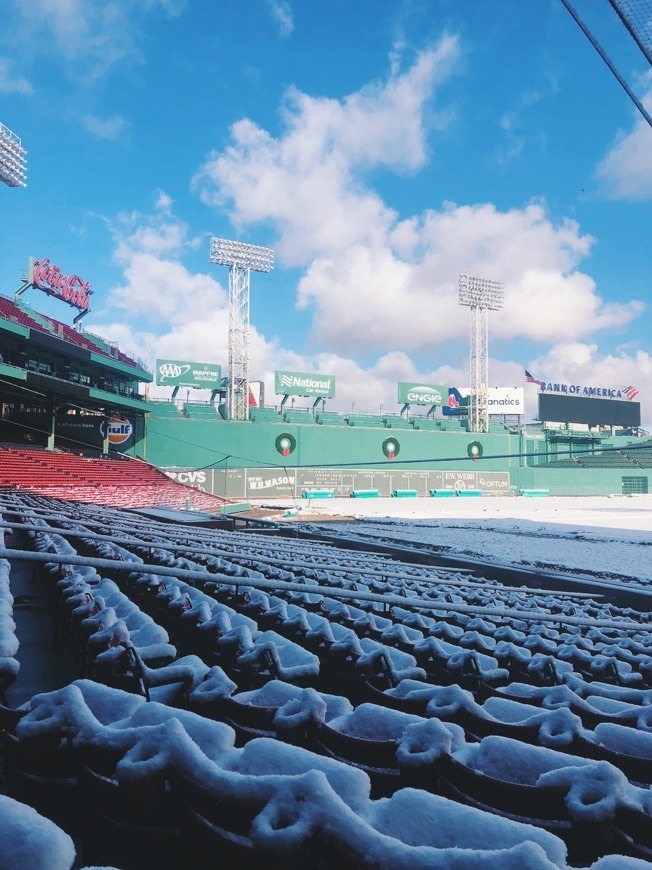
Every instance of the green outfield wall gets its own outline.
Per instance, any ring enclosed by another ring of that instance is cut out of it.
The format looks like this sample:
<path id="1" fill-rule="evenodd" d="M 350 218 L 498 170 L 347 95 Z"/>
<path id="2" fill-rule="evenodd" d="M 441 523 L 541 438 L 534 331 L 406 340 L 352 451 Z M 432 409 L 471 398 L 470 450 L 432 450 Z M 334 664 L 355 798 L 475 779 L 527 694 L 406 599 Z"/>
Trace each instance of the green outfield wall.
<path id="1" fill-rule="evenodd" d="M 652 470 L 639 469 L 606 468 L 596 469 L 580 469 L 540 467 L 529 468 L 514 468 L 511 473 L 511 484 L 514 490 L 527 489 L 547 489 L 551 495 L 564 496 L 573 496 L 632 495 L 652 493 Z"/>
<path id="2" fill-rule="evenodd" d="M 637 441 L 620 437 L 593 443 L 580 436 L 570 446 L 572 456 L 565 454 L 570 444 L 550 441 L 543 433 L 496 431 L 485 434 L 469 433 L 459 424 L 444 423 L 442 429 L 397 428 L 394 419 L 388 428 L 379 418 L 374 425 L 328 425 L 275 422 L 239 422 L 222 420 L 214 408 L 194 406 L 190 417 L 171 403 L 162 403 L 145 418 L 124 416 L 129 425 L 113 434 L 110 448 L 147 460 L 181 482 L 215 494 L 237 499 L 299 497 L 309 490 L 332 490 L 335 496 L 347 496 L 354 490 L 376 490 L 384 497 L 395 491 L 416 491 L 421 498 L 440 491 L 478 490 L 484 494 L 516 494 L 521 490 L 541 490 L 553 495 L 632 495 L 652 492 L 652 468 L 637 467 L 625 459 L 625 467 L 580 468 L 577 463 L 602 447 L 625 447 Z M 103 447 L 101 418 L 65 415 L 56 421 L 57 445 L 76 449 Z M 39 432 L 46 424 L 32 413 L 11 423 L 4 421 L 4 440 L 19 440 L 27 426 Z M 548 465 L 555 459 L 566 460 L 566 468 Z M 646 453 L 652 466 L 652 449 Z M 647 460 L 641 450 L 640 462 Z"/>
<path id="3" fill-rule="evenodd" d="M 554 468 L 541 464 L 555 458 L 561 446 L 550 444 L 542 434 L 491 433 L 480 435 L 463 430 L 433 431 L 305 424 L 239 422 L 185 418 L 177 414 L 173 417 L 149 416 L 144 440 L 138 446 L 140 455 L 180 481 L 213 493 L 233 498 L 301 497 L 305 490 L 330 489 L 337 496 L 348 496 L 352 490 L 376 489 L 383 497 L 395 490 L 416 490 L 421 498 L 436 490 L 479 490 L 485 494 L 517 493 L 522 489 L 548 490 L 551 495 L 624 495 L 652 492 L 652 469 L 610 469 Z M 469 455 L 471 444 L 480 444 L 482 455 L 476 462 Z M 616 446 L 623 443 L 623 438 L 603 439 L 602 446 Z M 580 437 L 575 447 L 581 452 L 590 448 Z"/>
<path id="4" fill-rule="evenodd" d="M 450 470 L 465 469 L 475 472 L 474 463 L 468 454 L 469 445 L 477 441 L 482 444 L 483 466 L 490 471 L 508 471 L 515 461 L 520 448 L 520 437 L 506 433 L 477 436 L 460 429 L 456 431 L 425 431 L 343 426 L 322 426 L 315 424 L 259 423 L 149 417 L 142 457 L 159 467 L 204 468 L 308 467 L 341 467 Z"/>

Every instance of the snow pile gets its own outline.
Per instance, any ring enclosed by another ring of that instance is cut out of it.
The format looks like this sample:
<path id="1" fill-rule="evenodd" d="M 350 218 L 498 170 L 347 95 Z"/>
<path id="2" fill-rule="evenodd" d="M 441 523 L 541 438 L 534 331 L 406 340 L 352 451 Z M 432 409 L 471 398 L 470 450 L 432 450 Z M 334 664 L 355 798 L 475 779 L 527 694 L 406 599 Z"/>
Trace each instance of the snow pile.
<path id="1" fill-rule="evenodd" d="M 70 870 L 76 860 L 75 848 L 71 837 L 54 824 L 31 807 L 4 795 L 0 795 L 0 867 L 10 869 L 23 870 Z"/>

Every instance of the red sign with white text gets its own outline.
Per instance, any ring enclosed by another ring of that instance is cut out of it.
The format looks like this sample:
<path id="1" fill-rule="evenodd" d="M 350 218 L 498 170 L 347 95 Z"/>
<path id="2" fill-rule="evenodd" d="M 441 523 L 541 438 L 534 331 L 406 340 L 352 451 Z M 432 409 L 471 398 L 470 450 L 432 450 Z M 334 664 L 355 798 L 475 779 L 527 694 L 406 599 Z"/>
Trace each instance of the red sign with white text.
<path id="1" fill-rule="evenodd" d="M 62 274 L 60 268 L 51 264 L 49 259 L 42 259 L 33 262 L 30 279 L 34 286 L 60 298 L 64 301 L 80 310 L 88 310 L 90 302 L 91 284 L 82 280 L 79 276 L 74 274 L 67 276 Z"/>

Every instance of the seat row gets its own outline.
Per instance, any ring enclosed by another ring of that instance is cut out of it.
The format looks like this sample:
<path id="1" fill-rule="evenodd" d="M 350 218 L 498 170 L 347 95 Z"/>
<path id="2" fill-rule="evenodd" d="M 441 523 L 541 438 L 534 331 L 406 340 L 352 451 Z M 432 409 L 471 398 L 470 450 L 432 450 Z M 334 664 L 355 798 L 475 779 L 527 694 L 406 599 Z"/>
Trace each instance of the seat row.
<path id="1" fill-rule="evenodd" d="M 362 706 L 314 729 L 326 752 L 320 756 L 308 748 L 257 736 L 238 749 L 231 726 L 83 680 L 56 692 L 38 696 L 15 724 L 4 728 L 5 737 L 18 747 L 8 774 L 14 793 L 37 803 L 82 838 L 89 857 L 121 865 L 138 854 L 164 869 L 187 863 L 199 868 L 240 863 L 255 870 L 280 862 L 289 867 L 354 868 L 452 867 L 566 869 L 568 862 L 607 868 L 600 856 L 616 848 L 623 854 L 645 857 L 649 834 L 648 795 L 621 782 L 614 801 L 613 780 L 589 761 L 568 766 L 568 759 L 550 750 L 526 751 L 499 737 L 468 745 L 456 727 L 406 716 L 385 717 L 386 743 L 394 757 L 368 759 L 377 776 L 397 769 L 404 782 L 387 797 L 373 798 L 368 770 L 336 758 L 326 728 L 341 737 L 337 752 L 346 741 L 362 740 L 377 713 Z M 421 781 L 430 777 L 454 798 L 422 788 Z M 291 719 L 297 711 L 290 701 L 279 709 L 278 720 Z M 504 808 L 500 814 L 479 808 L 487 797 Z"/>

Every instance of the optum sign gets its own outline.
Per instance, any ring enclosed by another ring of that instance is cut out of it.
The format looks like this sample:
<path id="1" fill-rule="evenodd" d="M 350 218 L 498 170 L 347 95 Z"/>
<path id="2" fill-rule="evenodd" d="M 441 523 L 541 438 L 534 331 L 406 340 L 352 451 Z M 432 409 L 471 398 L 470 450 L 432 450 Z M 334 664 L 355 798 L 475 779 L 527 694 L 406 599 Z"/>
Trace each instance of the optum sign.
<path id="1" fill-rule="evenodd" d="M 447 401 L 448 393 L 448 387 L 441 385 L 428 385 L 421 383 L 412 383 L 398 382 L 398 402 L 405 404 L 428 405 L 442 405 Z"/>

